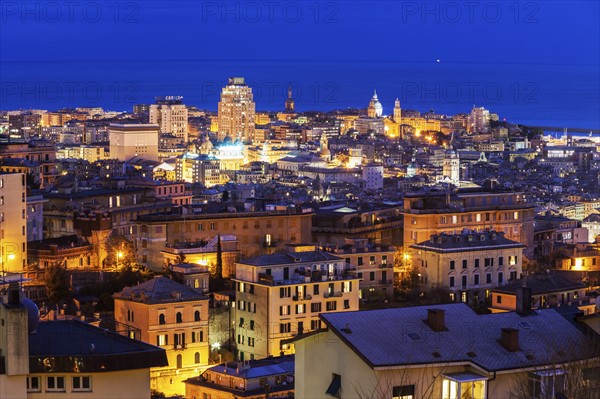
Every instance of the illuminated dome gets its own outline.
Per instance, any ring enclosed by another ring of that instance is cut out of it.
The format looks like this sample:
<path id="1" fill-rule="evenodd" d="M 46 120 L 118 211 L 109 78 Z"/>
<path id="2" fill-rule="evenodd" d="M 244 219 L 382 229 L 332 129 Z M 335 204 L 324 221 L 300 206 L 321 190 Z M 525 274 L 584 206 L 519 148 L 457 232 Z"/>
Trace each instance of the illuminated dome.
<path id="1" fill-rule="evenodd" d="M 369 113 L 371 117 L 381 117 L 383 113 L 383 108 L 381 103 L 379 102 L 378 97 L 376 92 L 375 90 L 372 98 L 369 104 Z"/>
<path id="2" fill-rule="evenodd" d="M 224 144 L 232 144 L 233 140 L 232 140 L 231 136 L 228 135 L 224 138 L 223 143 Z"/>

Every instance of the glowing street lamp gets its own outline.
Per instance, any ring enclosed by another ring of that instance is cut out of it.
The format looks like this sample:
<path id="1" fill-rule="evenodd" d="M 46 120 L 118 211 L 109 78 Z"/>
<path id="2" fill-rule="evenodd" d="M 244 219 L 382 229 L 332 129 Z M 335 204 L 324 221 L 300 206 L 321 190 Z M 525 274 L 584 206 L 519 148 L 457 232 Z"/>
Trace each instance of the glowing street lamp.
<path id="1" fill-rule="evenodd" d="M 119 264 L 121 259 L 122 259 L 124 255 L 122 251 L 118 251 L 117 254 L 117 268 L 119 268 Z"/>

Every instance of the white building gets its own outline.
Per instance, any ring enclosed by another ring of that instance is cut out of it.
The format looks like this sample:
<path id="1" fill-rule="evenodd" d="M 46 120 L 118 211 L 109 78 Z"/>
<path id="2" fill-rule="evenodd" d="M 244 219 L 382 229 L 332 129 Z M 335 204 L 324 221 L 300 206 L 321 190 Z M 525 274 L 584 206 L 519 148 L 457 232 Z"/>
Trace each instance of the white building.
<path id="1" fill-rule="evenodd" d="M 373 164 L 375 163 L 371 163 L 366 165 L 362 169 L 362 178 L 365 190 L 377 190 L 383 188 L 383 179 L 384 169 L 383 165 Z"/>
<path id="2" fill-rule="evenodd" d="M 158 161 L 159 126 L 155 124 L 109 124 L 110 150 L 110 155 L 111 159 L 117 159 L 120 161 L 126 161 L 134 157 L 139 157 L 144 159 Z"/>
<path id="3" fill-rule="evenodd" d="M 149 109 L 149 123 L 159 125 L 160 133 L 167 133 L 171 134 L 185 142 L 188 142 L 188 109 L 181 101 L 183 97 L 169 96 L 162 99 L 159 99 L 156 104 L 152 104 Z"/>

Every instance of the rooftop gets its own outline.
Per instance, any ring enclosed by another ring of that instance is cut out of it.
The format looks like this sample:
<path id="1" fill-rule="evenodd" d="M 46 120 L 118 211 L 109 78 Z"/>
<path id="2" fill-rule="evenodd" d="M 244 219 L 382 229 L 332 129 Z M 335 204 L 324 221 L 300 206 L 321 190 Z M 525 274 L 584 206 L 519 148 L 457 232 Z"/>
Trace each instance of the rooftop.
<path id="1" fill-rule="evenodd" d="M 317 251 L 296 252 L 274 253 L 273 254 L 261 255 L 257 257 L 245 259 L 240 262 L 240 264 L 258 266 L 270 266 L 283 265 L 295 263 L 328 261 L 340 261 L 341 258 L 323 251 L 315 250 Z"/>
<path id="2" fill-rule="evenodd" d="M 115 299 L 127 300 L 131 301 L 140 302 L 147 304 L 154 304 L 174 302 L 208 300 L 208 297 L 196 291 L 190 287 L 179 283 L 163 276 L 157 276 L 133 287 L 126 287 L 120 292 L 113 295 Z"/>
<path id="3" fill-rule="evenodd" d="M 533 295 L 539 295 L 556 292 L 572 291 L 585 288 L 587 286 L 580 282 L 575 281 L 555 273 L 544 273 L 527 277 L 525 282 L 526 286 L 530 288 Z M 524 284 L 523 280 L 518 280 L 506 285 L 493 289 L 494 292 L 498 292 L 512 294 L 516 295 L 518 288 L 523 286 Z"/>
<path id="4" fill-rule="evenodd" d="M 463 231 L 462 233 L 449 235 L 444 233 L 432 235 L 428 241 L 424 241 L 420 243 L 412 245 L 411 248 L 431 251 L 436 252 L 452 252 L 475 251 L 490 249 L 519 248 L 525 248 L 524 244 L 505 238 L 503 232 L 497 232 L 493 231 L 485 232 Z"/>
<path id="5" fill-rule="evenodd" d="M 167 365 L 165 350 L 91 325 L 77 320 L 61 320 L 59 321 L 43 321 L 39 323 L 36 332 L 29 334 L 30 372 L 72 372 L 76 370 L 82 372 L 97 372 L 147 368 Z"/>
<path id="6" fill-rule="evenodd" d="M 435 332 L 427 323 L 429 306 L 425 306 L 354 312 L 323 313 L 319 316 L 333 332 L 371 367 L 404 366 L 411 364 L 444 363 L 470 363 L 489 372 L 538 366 L 555 363 L 556 359 L 563 361 L 573 361 L 592 357 L 590 339 L 573 324 L 553 309 L 537 310 L 525 316 L 512 312 L 478 315 L 464 303 L 436 305 L 435 308 L 444 311 L 446 330 Z M 510 352 L 499 342 L 502 327 L 518 330 L 518 351 Z"/>

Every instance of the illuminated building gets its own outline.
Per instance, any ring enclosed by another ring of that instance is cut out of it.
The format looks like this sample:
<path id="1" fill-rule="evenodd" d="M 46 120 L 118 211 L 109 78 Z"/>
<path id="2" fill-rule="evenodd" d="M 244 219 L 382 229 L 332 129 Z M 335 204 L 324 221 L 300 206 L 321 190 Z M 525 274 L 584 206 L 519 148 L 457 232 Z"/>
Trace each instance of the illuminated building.
<path id="1" fill-rule="evenodd" d="M 294 346 L 281 342 L 296 335 L 320 329 L 321 325 L 318 317 L 320 313 L 358 310 L 359 294 L 359 279 L 348 274 L 348 266 L 344 259 L 326 252 L 316 250 L 314 245 L 297 244 L 288 246 L 285 252 L 245 259 L 236 265 L 235 285 L 237 305 L 234 309 L 235 331 L 239 360 L 249 360 L 294 353 Z"/>
<path id="2" fill-rule="evenodd" d="M 292 96 L 292 86 L 288 87 L 288 96 L 285 102 L 285 111 L 289 113 L 293 113 L 295 110 L 295 102 Z"/>
<path id="3" fill-rule="evenodd" d="M 244 78 L 238 77 L 229 78 L 229 83 L 223 89 L 221 95 L 221 99 L 218 105 L 218 140 L 222 141 L 228 136 L 235 140 L 239 139 L 245 142 L 251 142 L 254 136 L 255 120 L 255 105 L 251 88 L 245 84 Z"/>
<path id="4" fill-rule="evenodd" d="M 188 111 L 186 106 L 182 102 L 182 96 L 168 96 L 166 97 L 157 99 L 157 103 L 150 106 L 149 111 L 149 123 L 159 125 L 160 133 L 164 134 L 167 133 L 171 134 L 184 142 L 188 142 Z"/>
<path id="5" fill-rule="evenodd" d="M 110 142 L 110 155 L 111 159 L 117 159 L 120 161 L 126 161 L 134 157 L 139 157 L 144 159 L 158 161 L 158 146 L 159 126 L 155 124 L 110 124 L 109 128 Z"/>
<path id="6" fill-rule="evenodd" d="M 215 156 L 219 161 L 219 166 L 220 170 L 225 171 L 235 171 L 239 170 L 242 165 L 246 163 L 244 152 L 244 146 L 239 140 L 233 143 L 226 140 L 226 142 L 219 144 L 216 148 L 216 152 Z"/>
<path id="7" fill-rule="evenodd" d="M 150 384 L 152 389 L 170 395 L 183 394 L 185 390 L 184 380 L 198 375 L 208 365 L 209 349 L 208 326 L 209 298 L 191 287 L 181 284 L 163 276 L 157 276 L 150 280 L 132 287 L 127 287 L 114 295 L 114 317 L 120 330 L 125 330 L 130 337 L 160 347 L 166 351 L 169 364 L 165 367 L 155 367 L 150 369 Z"/>
<path id="8" fill-rule="evenodd" d="M 27 205 L 26 192 L 26 175 L 22 173 L 0 173 L 0 256 L 1 272 L 22 272 L 26 266 L 27 256 L 27 213 L 26 209 Z"/>
<path id="9" fill-rule="evenodd" d="M 452 301 L 460 301 L 477 305 L 480 301 L 489 298 L 490 289 L 504 285 L 509 282 L 521 278 L 524 244 L 505 238 L 503 233 L 498 233 L 494 231 L 486 232 L 478 232 L 466 230 L 456 234 L 434 234 L 427 240 L 411 246 L 413 254 L 413 266 L 417 268 L 424 285 L 428 289 L 440 286 L 449 287 Z"/>
<path id="10" fill-rule="evenodd" d="M 373 118 L 378 118 L 382 116 L 383 112 L 382 104 L 379 102 L 378 97 L 376 92 L 375 90 L 372 98 L 369 103 L 368 110 L 368 117 Z"/>
<path id="11" fill-rule="evenodd" d="M 188 153 L 181 155 L 176 158 L 176 179 L 190 183 L 201 183 L 208 187 L 216 185 L 220 183 L 220 161 L 212 155 Z"/>

